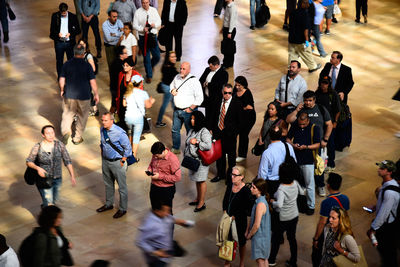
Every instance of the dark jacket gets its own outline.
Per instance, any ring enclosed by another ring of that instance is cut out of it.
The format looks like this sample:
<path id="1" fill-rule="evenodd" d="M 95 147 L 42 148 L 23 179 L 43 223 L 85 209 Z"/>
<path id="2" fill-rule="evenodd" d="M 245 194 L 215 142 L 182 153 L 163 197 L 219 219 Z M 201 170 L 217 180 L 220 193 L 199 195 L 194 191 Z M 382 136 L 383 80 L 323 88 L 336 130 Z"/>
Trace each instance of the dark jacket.
<path id="1" fill-rule="evenodd" d="M 289 19 L 289 33 L 288 37 L 289 43 L 296 44 L 301 44 L 305 42 L 305 36 L 304 31 L 310 29 L 310 23 L 307 9 L 305 9 L 299 8 L 292 12 Z"/>
<path id="2" fill-rule="evenodd" d="M 52 14 L 50 30 L 50 34 L 49 36 L 52 40 L 57 41 L 59 40 L 59 35 L 61 24 L 61 12 L 59 11 Z M 76 35 L 80 34 L 81 32 L 76 15 L 70 12 L 68 12 L 68 31 L 70 34 L 70 41 L 75 44 L 75 39 Z"/>
<path id="3" fill-rule="evenodd" d="M 336 80 L 335 91 L 338 93 L 343 92 L 344 94 L 344 103 L 347 103 L 348 95 L 351 90 L 352 90 L 354 83 L 352 75 L 352 71 L 350 67 L 347 66 L 342 63 Z M 332 66 L 330 62 L 326 63 L 323 69 L 320 74 L 320 79 L 323 77 L 328 76 Z"/>
<path id="4" fill-rule="evenodd" d="M 211 109 L 210 116 L 208 122 L 209 123 L 208 128 L 212 130 L 213 134 L 213 137 L 217 139 L 224 138 L 225 140 L 231 138 L 236 138 L 236 137 L 240 130 L 240 123 L 242 116 L 242 106 L 239 100 L 235 97 L 233 97 L 229 106 L 225 114 L 224 125 L 224 129 L 221 131 L 218 127 L 219 118 L 220 114 L 220 110 L 222 102 L 222 97 L 221 97 L 211 105 Z"/>
<path id="5" fill-rule="evenodd" d="M 66 265 L 70 266 L 74 264 L 73 263 L 68 251 L 69 242 L 64 236 L 60 227 L 56 228 L 58 235 L 63 239 L 63 244 L 62 248 L 58 248 L 57 239 L 49 230 L 45 230 L 40 227 L 34 228 L 35 236 L 35 240 L 33 250 L 34 250 L 33 267 L 57 267 L 62 265 Z"/>
<path id="6" fill-rule="evenodd" d="M 174 17 L 174 23 L 183 27 L 186 24 L 188 15 L 188 11 L 187 7 L 186 2 L 185 0 L 177 0 L 175 12 Z M 166 25 L 169 21 L 169 14 L 170 10 L 171 0 L 164 0 L 164 2 L 163 7 L 161 15 L 162 25 Z"/>
<path id="7" fill-rule="evenodd" d="M 208 75 L 211 71 L 211 70 L 208 66 L 203 73 L 199 80 L 202 86 L 203 91 L 204 99 L 202 106 L 207 106 L 209 99 L 213 99 L 214 100 L 220 98 L 222 89 L 224 85 L 228 82 L 229 76 L 225 69 L 221 68 L 216 72 L 208 85 L 209 96 L 208 98 L 205 94 L 205 89 L 204 84 L 206 80 Z"/>

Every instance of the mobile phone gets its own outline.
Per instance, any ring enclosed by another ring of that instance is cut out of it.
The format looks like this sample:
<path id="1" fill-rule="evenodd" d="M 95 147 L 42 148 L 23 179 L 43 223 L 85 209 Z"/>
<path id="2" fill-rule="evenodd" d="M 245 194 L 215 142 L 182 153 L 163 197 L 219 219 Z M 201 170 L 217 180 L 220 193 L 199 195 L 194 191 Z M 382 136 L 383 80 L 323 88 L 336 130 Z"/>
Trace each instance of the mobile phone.
<path id="1" fill-rule="evenodd" d="M 148 176 L 152 176 L 155 175 L 151 172 L 146 170 L 145 172 Z"/>
<path id="2" fill-rule="evenodd" d="M 363 206 L 363 210 L 367 211 L 368 213 L 372 213 L 373 211 L 373 210 L 367 207 Z"/>

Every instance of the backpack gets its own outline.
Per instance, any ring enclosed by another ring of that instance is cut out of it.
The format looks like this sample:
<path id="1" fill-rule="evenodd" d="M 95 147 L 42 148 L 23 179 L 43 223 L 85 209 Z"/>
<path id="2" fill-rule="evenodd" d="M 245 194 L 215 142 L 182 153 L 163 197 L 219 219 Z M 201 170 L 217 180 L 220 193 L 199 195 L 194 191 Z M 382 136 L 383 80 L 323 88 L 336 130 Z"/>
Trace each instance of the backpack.
<path id="1" fill-rule="evenodd" d="M 92 55 L 95 67 L 95 69 L 94 74 L 97 75 L 98 71 L 98 59 Z M 88 62 L 87 57 L 89 53 L 86 53 L 84 59 L 87 63 Z"/>
<path id="2" fill-rule="evenodd" d="M 396 214 L 393 214 L 392 210 L 391 212 L 392 216 L 396 217 L 394 218 L 396 219 L 392 222 L 395 223 L 396 227 L 399 227 L 400 225 L 400 201 L 397 206 Z M 382 189 L 382 203 L 384 200 L 384 194 L 387 190 L 391 190 L 399 193 L 400 195 L 400 187 L 398 186 L 390 185 Z M 388 221 L 390 216 L 388 216 L 387 221 Z"/>
<path id="3" fill-rule="evenodd" d="M 267 24 L 271 17 L 269 7 L 266 5 L 265 0 L 261 0 L 259 11 L 256 14 L 256 25 L 254 25 L 258 28 L 260 28 Z"/>
<path id="4" fill-rule="evenodd" d="M 294 158 L 290 155 L 290 150 L 289 152 L 288 144 L 285 142 L 283 142 L 285 146 L 286 154 L 284 162 L 289 165 L 291 166 L 291 168 L 295 171 L 296 175 L 295 180 L 303 187 L 305 187 L 305 181 L 302 170 L 301 169 Z"/>

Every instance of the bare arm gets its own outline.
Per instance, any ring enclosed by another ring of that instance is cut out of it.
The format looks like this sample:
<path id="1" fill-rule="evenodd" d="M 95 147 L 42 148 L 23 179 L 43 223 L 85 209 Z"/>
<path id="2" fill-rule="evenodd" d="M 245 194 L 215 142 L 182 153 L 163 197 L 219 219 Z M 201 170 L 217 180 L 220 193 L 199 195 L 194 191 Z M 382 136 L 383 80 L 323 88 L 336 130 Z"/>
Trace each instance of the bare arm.
<path id="1" fill-rule="evenodd" d="M 320 218 L 318 222 L 315 234 L 313 238 L 313 245 L 316 249 L 317 248 L 318 242 L 318 240 L 321 234 L 323 233 L 324 227 L 326 224 L 328 218 L 323 216 L 320 216 Z"/>
<path id="2" fill-rule="evenodd" d="M 145 108 L 151 108 L 155 101 L 156 100 L 152 97 L 148 98 L 150 99 L 145 100 Z"/>
<path id="3" fill-rule="evenodd" d="M 262 217 L 265 213 L 266 212 L 266 208 L 265 204 L 261 203 L 258 203 L 256 207 L 256 211 L 254 223 L 250 231 L 246 237 L 248 239 L 249 239 L 256 233 L 260 226 Z"/>
<path id="4" fill-rule="evenodd" d="M 93 92 L 95 103 L 98 104 L 99 100 L 98 90 L 97 85 L 97 83 L 95 79 L 91 79 L 93 80 L 90 80 L 90 84 Z"/>
<path id="5" fill-rule="evenodd" d="M 65 77 L 60 77 L 59 80 L 60 93 L 61 97 L 62 97 L 64 93 L 65 81 Z"/>
<path id="6" fill-rule="evenodd" d="M 70 174 L 71 178 L 71 182 L 72 186 L 75 186 L 76 185 L 76 181 L 74 171 L 72 164 L 69 164 L 66 166 Z"/>

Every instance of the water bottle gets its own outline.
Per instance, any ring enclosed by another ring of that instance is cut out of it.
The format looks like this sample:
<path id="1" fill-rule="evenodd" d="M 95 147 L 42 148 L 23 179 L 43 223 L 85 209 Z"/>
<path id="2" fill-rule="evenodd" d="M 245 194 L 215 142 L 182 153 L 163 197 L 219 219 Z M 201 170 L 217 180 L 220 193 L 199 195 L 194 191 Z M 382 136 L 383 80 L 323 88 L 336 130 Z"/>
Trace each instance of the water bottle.
<path id="1" fill-rule="evenodd" d="M 378 244 L 377 238 L 376 237 L 374 233 L 370 233 L 372 234 L 370 236 L 372 245 L 376 247 Z"/>

